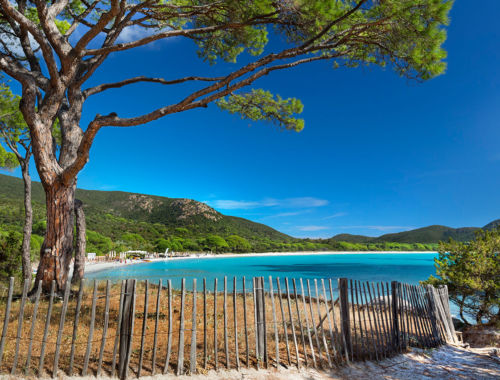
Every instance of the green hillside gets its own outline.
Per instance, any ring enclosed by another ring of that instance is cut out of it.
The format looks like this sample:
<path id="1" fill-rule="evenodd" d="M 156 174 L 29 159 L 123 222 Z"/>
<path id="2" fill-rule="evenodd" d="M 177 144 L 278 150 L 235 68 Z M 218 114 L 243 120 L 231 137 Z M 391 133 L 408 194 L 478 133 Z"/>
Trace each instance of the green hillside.
<path id="1" fill-rule="evenodd" d="M 194 200 L 170 198 L 115 191 L 97 191 L 77 189 L 76 197 L 83 201 L 88 230 L 95 232 L 115 242 L 123 241 L 125 247 L 139 246 L 143 240 L 154 246 L 144 248 L 155 249 L 154 242 L 159 239 L 169 240 L 175 238 L 179 241 L 204 238 L 210 235 L 219 235 L 225 237 L 236 235 L 248 240 L 255 246 L 271 241 L 282 243 L 291 243 L 297 240 L 270 227 L 241 218 L 223 215 L 205 204 Z M 23 218 L 23 184 L 21 179 L 0 174 L 0 225 L 5 230 L 22 226 Z M 43 222 L 45 211 L 43 188 L 39 182 L 34 182 L 32 194 L 34 214 L 34 233 L 43 234 Z M 195 241 L 188 241 L 186 245 L 196 246 Z M 141 237 L 129 236 L 134 233 Z M 180 249 L 179 244 L 172 244 Z M 130 240 L 138 240 L 137 244 Z"/>

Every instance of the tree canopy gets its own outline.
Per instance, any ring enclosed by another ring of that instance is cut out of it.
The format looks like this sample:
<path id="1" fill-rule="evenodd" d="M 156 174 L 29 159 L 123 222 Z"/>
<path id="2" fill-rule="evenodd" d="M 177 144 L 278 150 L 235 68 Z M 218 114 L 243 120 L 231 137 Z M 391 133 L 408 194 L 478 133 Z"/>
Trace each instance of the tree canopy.
<path id="1" fill-rule="evenodd" d="M 128 127 L 141 125 L 173 114 L 207 106 L 213 102 L 223 109 L 249 119 L 271 121 L 280 128 L 299 131 L 304 127 L 304 121 L 296 117 L 302 110 L 302 103 L 296 98 L 286 99 L 262 89 L 247 89 L 257 80 L 276 71 L 315 61 L 330 60 L 333 67 L 367 65 L 390 66 L 401 76 L 417 80 L 426 80 L 444 72 L 446 54 L 442 47 L 446 34 L 444 28 L 448 23 L 448 13 L 452 5 L 452 0 L 343 0 L 335 1 L 313 0 L 97 0 L 93 1 L 81 0 L 0 0 L 0 70 L 21 85 L 22 90 L 20 106 L 24 121 L 29 129 L 34 159 L 46 193 L 47 229 L 37 276 L 47 291 L 52 281 L 56 279 L 58 291 L 64 288 L 73 250 L 73 222 L 74 190 L 77 176 L 89 160 L 90 149 L 99 130 L 106 127 Z M 216 77 L 202 76 L 190 73 L 178 78 L 150 77 L 139 75 L 110 83 L 96 83 L 90 80 L 110 55 L 147 45 L 155 41 L 175 38 L 193 42 L 200 58 L 211 65 L 221 61 L 233 63 L 225 74 Z M 194 84 L 192 92 L 149 112 L 128 117 L 120 116 L 116 112 L 92 115 L 87 125 L 80 125 L 85 102 L 91 97 L 112 89 L 123 88 L 141 82 L 173 88 L 173 94 L 179 94 L 178 87 L 188 83 Z M 136 39 L 121 41 L 119 37 L 132 28 L 146 32 Z M 56 150 L 55 128 L 56 119 L 60 124 L 61 146 Z M 269 48 L 268 44 L 274 37 L 281 41 L 277 50 Z M 242 64 L 236 61 L 244 51 L 251 57 Z"/>

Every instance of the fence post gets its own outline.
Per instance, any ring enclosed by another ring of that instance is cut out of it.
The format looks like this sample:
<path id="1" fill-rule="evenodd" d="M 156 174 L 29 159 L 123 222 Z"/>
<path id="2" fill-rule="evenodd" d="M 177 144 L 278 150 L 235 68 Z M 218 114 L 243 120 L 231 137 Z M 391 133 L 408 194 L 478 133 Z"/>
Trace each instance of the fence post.
<path id="1" fill-rule="evenodd" d="M 448 324 L 451 336 L 452 342 L 456 344 L 458 341 L 456 337 L 456 334 L 451 315 L 449 305 L 449 300 L 448 289 L 447 285 L 442 285 L 438 287 L 438 288 L 445 315 L 447 319 Z"/>
<path id="2" fill-rule="evenodd" d="M 257 314 L 256 312 L 257 320 L 257 332 L 256 330 L 258 349 L 259 356 L 263 361 L 267 355 L 265 342 L 264 317 L 264 301 L 265 303 L 264 294 L 264 282 L 263 277 L 256 277 L 255 280 L 256 288 L 255 286 L 256 294 L 256 306 Z"/>
<path id="3" fill-rule="evenodd" d="M 392 345 L 395 350 L 399 350 L 400 344 L 399 342 L 400 338 L 400 333 L 398 315 L 399 310 L 397 290 L 398 288 L 398 281 L 391 281 L 391 296 L 392 306 L 391 304 L 392 312 L 393 323 L 392 340 Z"/>
<path id="4" fill-rule="evenodd" d="M 135 280 L 128 279 L 130 280 L 126 280 L 125 288 L 123 297 L 123 310 L 120 333 L 119 360 L 119 375 L 120 379 L 125 379 L 127 375 L 130 358 L 129 354 L 132 341 L 132 335 L 134 311 L 134 304 L 133 300 L 135 291 Z"/>
<path id="5" fill-rule="evenodd" d="M 347 355 L 352 354 L 352 346 L 350 326 L 349 308 L 348 291 L 348 278 L 339 278 L 339 290 L 340 308 L 341 326 L 342 334 L 346 344 Z"/>

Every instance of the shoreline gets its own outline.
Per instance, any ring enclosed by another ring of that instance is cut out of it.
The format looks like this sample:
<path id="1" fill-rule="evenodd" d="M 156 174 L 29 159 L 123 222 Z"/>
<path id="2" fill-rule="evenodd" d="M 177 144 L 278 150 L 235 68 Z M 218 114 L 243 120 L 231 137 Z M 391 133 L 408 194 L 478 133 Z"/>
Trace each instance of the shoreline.
<path id="1" fill-rule="evenodd" d="M 233 253 L 223 254 L 209 254 L 196 256 L 160 258 L 154 259 L 147 259 L 150 261 L 139 260 L 126 263 L 122 263 L 114 261 L 95 263 L 85 263 L 85 274 L 90 273 L 94 273 L 110 269 L 133 265 L 142 264 L 149 262 L 166 262 L 182 260 L 207 259 L 233 258 L 244 257 L 263 257 L 275 256 L 279 257 L 284 256 L 302 256 L 325 255 L 338 255 L 361 254 L 417 254 L 436 253 L 429 251 L 323 251 L 319 252 L 311 251 L 306 251 L 302 252 L 276 252 L 254 253 L 247 253 L 237 254 Z"/>

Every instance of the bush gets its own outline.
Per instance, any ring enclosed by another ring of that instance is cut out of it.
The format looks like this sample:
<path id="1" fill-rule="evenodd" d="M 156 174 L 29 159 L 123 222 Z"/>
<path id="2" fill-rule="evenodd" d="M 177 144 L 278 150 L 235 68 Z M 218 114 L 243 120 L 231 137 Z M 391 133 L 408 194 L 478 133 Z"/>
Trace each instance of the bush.
<path id="1" fill-rule="evenodd" d="M 21 247 L 22 235 L 16 232 L 11 232 L 6 235 L 0 235 L 0 282 L 4 282 L 8 281 L 9 277 L 21 277 L 22 273 L 21 252 Z"/>
<path id="2" fill-rule="evenodd" d="M 468 243 L 456 242 L 451 239 L 448 243 L 439 243 L 439 257 L 435 259 L 437 277 L 432 276 L 425 282 L 434 285 L 447 285 L 451 299 L 459 306 L 460 318 L 468 324 L 466 315 L 472 317 L 477 324 L 485 324 L 500 325 L 500 228 L 493 231 L 478 231 L 474 240 Z"/>

